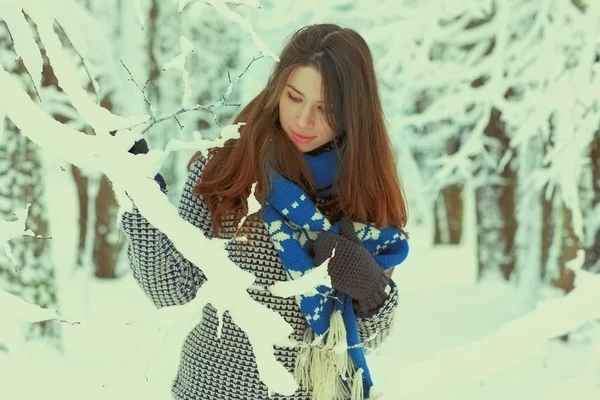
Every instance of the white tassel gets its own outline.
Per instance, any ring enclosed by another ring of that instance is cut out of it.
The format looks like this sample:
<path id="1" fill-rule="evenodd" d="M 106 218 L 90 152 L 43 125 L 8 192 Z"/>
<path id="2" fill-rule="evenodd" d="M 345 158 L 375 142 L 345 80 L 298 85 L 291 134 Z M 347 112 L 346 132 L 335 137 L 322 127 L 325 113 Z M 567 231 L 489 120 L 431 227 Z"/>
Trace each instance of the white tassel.
<path id="1" fill-rule="evenodd" d="M 324 349 L 328 350 L 338 374 L 341 377 L 345 380 L 348 372 L 348 360 L 349 360 L 347 348 L 347 335 L 341 311 L 336 310 L 332 314 L 330 321 L 330 327 L 328 333 L 327 340 Z"/>
<path id="2" fill-rule="evenodd" d="M 301 388 L 306 389 L 312 387 L 311 375 L 309 370 L 313 353 L 312 343 L 314 338 L 312 330 L 308 326 L 304 334 L 303 341 L 307 346 L 301 348 L 297 357 L 295 365 L 294 377 Z"/>
<path id="3" fill-rule="evenodd" d="M 351 393 L 351 400 L 362 400 L 364 399 L 363 394 L 364 396 L 363 389 L 364 391 L 363 384 L 363 369 L 359 368 L 353 376 L 353 379 Z"/>
<path id="4" fill-rule="evenodd" d="M 337 373 L 334 363 L 331 359 L 331 352 L 323 349 L 314 349 L 310 372 L 313 385 L 312 390 L 312 400 L 348 400 L 349 392 Z"/>
<path id="5" fill-rule="evenodd" d="M 312 388 L 312 400 L 347 400 L 350 395 L 349 385 L 343 384 L 352 366 L 352 360 L 348 357 L 346 331 L 341 312 L 336 310 L 331 314 L 330 325 L 325 343 L 322 342 L 323 337 L 319 336 L 313 339 L 312 331 L 308 327 L 303 339 L 305 343 L 310 343 L 310 345 L 300 350 L 296 363 L 295 374 L 296 381 L 304 388 Z"/>
<path id="6" fill-rule="evenodd" d="M 383 398 L 383 394 L 377 391 L 375 386 L 372 386 L 369 391 L 369 399 L 371 400 L 375 400 Z"/>

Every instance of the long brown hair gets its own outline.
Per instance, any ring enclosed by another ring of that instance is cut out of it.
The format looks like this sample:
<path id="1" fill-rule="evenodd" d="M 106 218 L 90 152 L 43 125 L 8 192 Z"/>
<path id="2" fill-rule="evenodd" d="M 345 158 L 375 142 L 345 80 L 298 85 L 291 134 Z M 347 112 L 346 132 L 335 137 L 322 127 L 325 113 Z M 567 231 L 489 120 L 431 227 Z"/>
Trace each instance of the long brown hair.
<path id="1" fill-rule="evenodd" d="M 393 226 L 403 229 L 407 221 L 406 201 L 398 177 L 395 159 L 386 127 L 371 53 L 365 41 L 356 31 L 333 24 L 319 24 L 305 27 L 294 33 L 284 48 L 265 88 L 243 108 L 234 121 L 246 123 L 240 129 L 240 138 L 227 141 L 223 147 L 211 150 L 212 157 L 193 190 L 194 194 L 203 196 L 212 215 L 214 233 L 218 236 L 224 216 L 232 215 L 236 224 L 248 212 L 247 199 L 253 183 L 257 182 L 256 196 L 263 205 L 270 189 L 266 166 L 296 183 L 312 197 L 315 193 L 312 175 L 302 156 L 285 134 L 279 122 L 279 99 L 290 73 L 298 66 L 311 66 L 321 73 L 325 94 L 324 104 L 333 105 L 326 112 L 327 122 L 343 140 L 342 157 L 338 172 L 333 205 L 333 215 L 345 215 L 358 222 L 371 222 L 380 227 Z M 189 162 L 188 169 L 202 154 L 196 153 Z"/>

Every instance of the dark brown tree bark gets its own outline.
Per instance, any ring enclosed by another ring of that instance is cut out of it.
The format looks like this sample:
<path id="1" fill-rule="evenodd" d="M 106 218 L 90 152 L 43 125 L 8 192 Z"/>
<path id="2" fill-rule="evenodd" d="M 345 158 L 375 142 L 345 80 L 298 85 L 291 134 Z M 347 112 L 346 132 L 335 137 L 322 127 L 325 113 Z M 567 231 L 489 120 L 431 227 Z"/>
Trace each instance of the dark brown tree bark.
<path id="1" fill-rule="evenodd" d="M 101 177 L 98 193 L 95 200 L 96 211 L 95 213 L 96 217 L 94 233 L 95 237 L 94 246 L 94 254 L 95 276 L 99 278 L 112 278 L 116 277 L 115 268 L 121 243 L 117 244 L 116 236 L 118 231 L 117 226 L 117 216 L 118 206 L 109 180 L 104 176 Z"/>
<path id="2" fill-rule="evenodd" d="M 593 193 L 592 201 L 589 207 L 588 213 L 597 212 L 596 208 L 600 207 L 600 131 L 597 131 L 591 147 L 590 155 L 592 171 L 591 176 L 592 181 L 590 185 Z M 600 227 L 595 227 L 596 231 L 586 232 L 592 238 L 591 243 L 586 249 L 586 258 L 584 264 L 584 268 L 589 269 L 593 269 L 598 272 L 600 257 Z M 592 215 L 584 216 L 584 218 L 593 218 Z"/>
<path id="3" fill-rule="evenodd" d="M 578 250 L 580 247 L 580 242 L 574 231 L 572 221 L 572 212 L 564 205 L 562 205 L 559 210 L 557 217 L 562 219 L 561 240 L 560 253 L 558 262 L 559 272 L 558 277 L 552 280 L 553 284 L 567 293 L 571 291 L 574 287 L 574 272 L 566 267 L 567 262 L 575 258 Z"/>

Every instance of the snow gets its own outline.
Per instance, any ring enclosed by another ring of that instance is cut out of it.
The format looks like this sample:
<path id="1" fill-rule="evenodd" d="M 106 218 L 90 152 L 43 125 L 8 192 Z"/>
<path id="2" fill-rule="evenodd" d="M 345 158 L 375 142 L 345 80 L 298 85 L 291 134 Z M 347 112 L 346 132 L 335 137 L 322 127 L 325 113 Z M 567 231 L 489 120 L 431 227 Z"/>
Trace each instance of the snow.
<path id="1" fill-rule="evenodd" d="M 598 313 L 590 304 L 598 304 L 590 297 L 579 297 L 580 304 L 572 308 L 562 308 L 550 302 L 536 309 L 550 318 L 543 323 L 533 323 L 532 305 L 523 298 L 513 286 L 493 277 L 476 284 L 471 281 L 475 263 L 474 247 L 465 245 L 433 248 L 415 234 L 412 254 L 406 264 L 395 271 L 394 278 L 400 288 L 400 302 L 394 330 L 383 346 L 368 356 L 377 391 L 386 398 L 467 400 L 519 398 L 536 399 L 562 399 L 565 393 L 582 400 L 593 399 L 600 394 L 594 380 L 598 362 L 597 346 L 585 339 L 565 343 L 558 340 L 544 341 L 541 329 L 548 329 L 546 333 L 554 335 L 564 331 L 566 326 L 551 325 L 551 321 L 563 324 L 570 320 L 559 315 L 561 309 L 570 314 L 573 326 L 591 316 L 569 312 L 576 309 L 584 313 Z M 130 274 L 120 279 L 100 280 L 80 270 L 74 274 L 76 228 L 75 197 L 59 194 L 75 190 L 69 176 L 60 170 L 61 161 L 49 156 L 46 180 L 57 190 L 49 195 L 54 254 L 60 290 L 61 316 L 81 324 L 63 324 L 64 355 L 41 342 L 27 342 L 18 353 L 0 354 L 0 372 L 4 383 L 0 391 L 1 397 L 29 399 L 42 397 L 67 399 L 85 397 L 89 399 L 125 399 L 142 397 L 151 400 L 169 398 L 170 384 L 177 368 L 180 349 L 188 327 L 181 325 L 158 330 L 155 319 L 144 321 L 140 316 L 152 315 L 155 309 Z M 576 285 L 597 299 L 596 276 L 583 280 Z"/>
<path id="2" fill-rule="evenodd" d="M 194 51 L 194 46 L 183 34 L 180 38 L 181 53 L 168 62 L 163 66 L 163 70 L 174 69 L 182 73 L 183 85 L 182 108 L 185 108 L 193 106 L 192 91 L 189 79 L 189 71 L 187 71 L 185 67 L 187 56 Z"/>
<path id="3" fill-rule="evenodd" d="M 597 46 L 600 6 L 590 3 L 582 14 L 571 3 L 550 0 L 511 2 L 443 0 L 434 8 L 430 2 L 385 2 L 379 12 L 365 3 L 358 4 L 349 18 L 364 23 L 365 36 L 375 50 L 387 44 L 377 60 L 388 102 L 395 145 L 403 148 L 403 165 L 410 171 L 418 166 L 410 151 L 444 147 L 445 141 L 467 127 L 456 154 L 429 159 L 431 171 L 409 177 L 411 202 L 418 204 L 419 223 L 411 227 L 411 256 L 393 275 L 402 295 L 394 331 L 383 347 L 370 356 L 377 390 L 387 398 L 430 399 L 557 399 L 566 397 L 590 399 L 600 396 L 596 374 L 600 365 L 597 322 L 600 312 L 591 306 L 600 300 L 599 278 L 579 269 L 585 256 L 581 251 L 571 265 L 576 272 L 575 289 L 567 295 L 535 303 L 540 251 L 528 251 L 528 235 L 540 234 L 541 226 L 530 221 L 541 216 L 540 206 L 529 208 L 536 196 L 524 197 L 517 208 L 521 219 L 528 213 L 528 224 L 518 233 L 520 266 L 530 265 L 517 288 L 493 275 L 478 283 L 473 172 L 484 164 L 500 171 L 514 155 L 528 148 L 536 162 L 519 159 L 520 187 L 559 194 L 552 199 L 556 211 L 566 205 L 573 213 L 573 232 L 583 241 L 585 217 L 581 211 L 578 186 L 587 152 L 600 118 L 597 104 L 598 80 Z M 0 397 L 15 398 L 130 398 L 167 399 L 183 339 L 196 323 L 205 304 L 210 301 L 221 314 L 228 309 L 235 322 L 246 331 L 254 347 L 262 378 L 272 391 L 289 394 L 297 384 L 273 357 L 272 344 L 287 344 L 290 327 L 281 316 L 250 300 L 246 288 L 253 287 L 254 277 L 238 269 L 225 256 L 222 241 L 206 241 L 198 230 L 182 220 L 151 178 L 171 151 L 206 149 L 236 135 L 241 124 L 225 127 L 220 141 L 207 144 L 196 130 L 189 142 L 181 135 L 146 155 L 132 156 L 125 150 L 156 122 L 170 119 L 187 109 L 211 109 L 225 103 L 239 77 L 231 82 L 220 102 L 193 107 L 191 78 L 185 62 L 195 44 L 179 34 L 181 53 L 163 65 L 183 73 L 181 111 L 161 110 L 163 117 L 141 115 L 124 117 L 101 108 L 85 90 L 68 50 L 63 48 L 52 23 L 56 19 L 81 57 L 93 57 L 76 19 L 68 17 L 70 11 L 84 15 L 74 2 L 59 0 L 0 1 L 0 12 L 13 36 L 15 48 L 39 88 L 42 59 L 32 33 L 18 9 L 22 6 L 35 23 L 63 93 L 41 91 L 75 107 L 63 115 L 78 114 L 83 121 L 61 126 L 45 113 L 58 104 L 38 107 L 4 69 L 0 67 L 0 85 L 6 95 L 0 98 L 0 122 L 6 116 L 47 153 L 46 174 L 50 187 L 76 192 L 59 166 L 67 162 L 111 178 L 123 213 L 131 204 L 125 190 L 150 222 L 168 235 L 186 257 L 202 267 L 209 280 L 188 305 L 155 310 L 129 274 L 120 280 L 100 281 L 73 269 L 77 239 L 74 205 L 56 189 L 49 193 L 55 263 L 59 282 L 60 314 L 28 304 L 0 289 L 0 341 L 10 352 L 0 354 Z M 261 23 L 232 10 L 227 4 L 259 8 L 258 1 L 206 0 L 223 19 L 248 36 L 240 60 L 259 51 L 277 62 L 272 42 L 291 32 L 309 12 L 305 3 L 272 5 L 297 18 L 262 17 Z M 459 246 L 434 246 L 430 243 L 432 223 L 427 214 L 431 204 L 421 187 L 434 193 L 445 185 L 464 181 L 465 233 Z M 59 354 L 41 342 L 24 342 L 20 330 L 28 321 L 63 319 L 81 324 L 63 323 L 65 353 Z M 498 162 L 487 151 L 484 132 L 493 107 L 501 110 L 511 147 Z M 303 293 L 327 278 L 323 267 L 304 279 L 276 285 L 269 289 L 285 297 Z M 23 230 L 27 209 L 17 211 L 18 221 L 0 221 L 0 243 L 10 256 L 10 239 L 35 232 Z M 325 20 L 337 15 L 334 11 L 353 8 L 351 2 L 340 0 L 328 7 L 316 7 L 311 18 Z M 559 259 L 562 229 L 558 224 L 549 263 Z M 140 25 L 144 27 L 143 13 L 148 2 L 130 0 Z M 410 108 L 418 93 L 427 93 L 427 105 L 421 113 Z M 435 123 L 442 128 L 434 134 L 418 136 L 418 129 Z M 574 43 L 577 61 L 570 71 L 563 70 Z M 146 67 L 134 58 L 122 64 L 134 66 L 131 79 Z M 389 34 L 402 23 L 403 36 L 390 45 Z M 179 12 L 192 11 L 193 0 L 179 0 Z M 491 19 L 477 28 L 463 29 L 474 18 Z M 87 136 L 78 131 L 85 124 L 92 126 L 99 136 Z M 140 95 L 131 84 L 124 99 L 124 103 Z M 471 87 L 471 82 L 482 75 L 489 78 L 483 86 Z M 512 99 L 503 98 L 511 86 L 520 90 Z M 105 134 L 110 130 L 135 126 L 112 137 Z M 555 338 L 573 330 L 569 344 Z M 143 102 L 125 108 L 143 114 Z M 535 142 L 552 142 L 545 154 Z M 247 87 L 263 83 L 249 75 Z M 496 44 L 487 52 L 491 39 Z"/>
<path id="4" fill-rule="evenodd" d="M 165 71 L 172 68 L 179 71 L 183 73 L 185 70 L 185 64 L 187 56 L 192 52 L 194 48 L 192 43 L 184 36 L 180 36 L 181 53 L 165 64 L 163 68 Z"/>
<path id="5" fill-rule="evenodd" d="M 121 206 L 119 214 L 131 207 L 131 202 L 124 196 L 125 190 L 150 223 L 166 234 L 181 253 L 196 265 L 201 265 L 208 280 L 191 303 L 181 307 L 168 307 L 153 313 L 150 319 L 164 330 L 165 325 L 183 324 L 189 329 L 199 322 L 202 308 L 209 302 L 216 307 L 221 315 L 227 310 L 237 325 L 246 332 L 253 346 L 259 370 L 264 383 L 273 391 L 284 394 L 291 394 L 296 390 L 297 384 L 290 373 L 275 359 L 273 344 L 286 343 L 292 329 L 282 316 L 251 299 L 246 289 L 253 285 L 254 276 L 240 269 L 228 258 L 222 241 L 205 239 L 201 231 L 179 217 L 177 210 L 161 192 L 152 178 L 158 170 L 166 154 L 161 150 L 152 150 L 148 154 L 135 156 L 126 152 L 136 138 L 133 134 L 108 135 L 108 131 L 123 126 L 132 126 L 147 120 L 147 116 L 137 117 L 120 117 L 92 102 L 77 80 L 74 66 L 69 62 L 52 27 L 53 14 L 42 3 L 36 2 L 34 7 L 28 3 L 24 8 L 36 23 L 40 37 L 60 85 L 70 97 L 72 103 L 83 119 L 95 129 L 98 135 L 94 136 L 84 135 L 60 123 L 41 111 L 5 70 L 0 67 L 0 84 L 6 91 L 0 106 L 24 135 L 54 155 L 62 158 L 77 166 L 99 171 L 106 174 L 113 184 Z M 215 262 L 205 263 L 206 256 Z M 270 327 L 265 333 L 264 327 Z M 61 145 L 68 142 L 68 146 Z"/>
<path id="6" fill-rule="evenodd" d="M 60 87 L 69 95 L 72 104 L 77 110 L 83 119 L 90 124 L 99 135 L 106 134 L 112 130 L 131 126 L 131 119 L 117 116 L 94 102 L 76 79 L 78 75 L 74 66 L 67 56 L 53 27 L 54 11 L 48 4 L 41 0 L 31 0 L 31 3 L 24 3 L 23 8 L 35 23 L 42 43 L 48 57 L 51 61 L 54 73 L 58 79 Z M 22 39 L 33 41 L 32 34 L 30 31 L 28 37 Z M 146 121 L 146 117 L 138 117 L 138 122 Z"/>

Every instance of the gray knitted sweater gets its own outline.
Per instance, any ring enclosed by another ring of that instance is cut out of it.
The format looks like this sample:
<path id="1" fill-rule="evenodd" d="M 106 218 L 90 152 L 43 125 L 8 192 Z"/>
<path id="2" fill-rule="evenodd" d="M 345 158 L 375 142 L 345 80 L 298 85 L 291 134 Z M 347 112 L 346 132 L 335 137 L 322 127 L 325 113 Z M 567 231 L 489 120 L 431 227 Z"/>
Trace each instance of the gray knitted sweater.
<path id="1" fill-rule="evenodd" d="M 259 378 L 256 362 L 247 336 L 233 321 L 227 312 L 224 313 L 221 338 L 217 337 L 218 320 L 215 308 L 208 304 L 203 311 L 202 321 L 188 335 L 182 348 L 179 369 L 172 386 L 173 399 L 179 400 L 268 400 L 267 388 Z M 167 237 L 155 228 L 134 208 L 131 213 L 125 213 L 123 217 L 123 227 L 129 238 L 128 256 L 135 279 L 157 307 L 185 304 L 193 299 L 198 289 L 206 279 L 201 271 L 179 253 Z M 238 233 L 247 237 L 248 241 L 230 241 L 226 248 L 230 258 L 238 267 L 255 274 L 257 285 L 266 286 L 287 279 L 284 269 L 263 223 L 258 214 L 253 214 L 248 217 Z M 192 188 L 200 178 L 207 159 L 202 157 L 192 165 L 179 203 L 179 216 L 203 231 L 206 237 L 213 237 L 211 217 L 203 199 L 192 194 Z M 388 299 L 373 316 L 356 316 L 360 337 L 366 352 L 378 346 L 392 328 L 398 297 L 397 288 L 393 289 Z M 249 289 L 250 296 L 255 300 L 278 312 L 294 329 L 291 339 L 301 341 L 307 325 L 295 298 L 279 298 L 270 293 Z M 276 358 L 293 374 L 297 352 L 296 348 L 275 347 Z M 311 393 L 300 389 L 292 396 L 272 395 L 270 399 L 283 400 L 311 400 Z M 231 221 L 227 219 L 220 237 L 230 239 L 236 235 L 236 229 Z M 317 200 L 317 206 L 322 205 L 322 201 Z"/>

